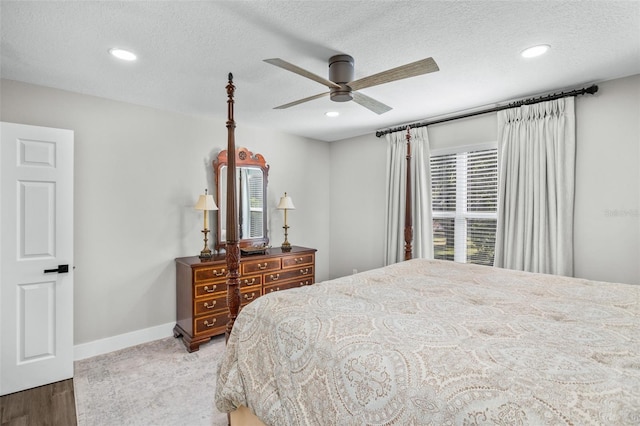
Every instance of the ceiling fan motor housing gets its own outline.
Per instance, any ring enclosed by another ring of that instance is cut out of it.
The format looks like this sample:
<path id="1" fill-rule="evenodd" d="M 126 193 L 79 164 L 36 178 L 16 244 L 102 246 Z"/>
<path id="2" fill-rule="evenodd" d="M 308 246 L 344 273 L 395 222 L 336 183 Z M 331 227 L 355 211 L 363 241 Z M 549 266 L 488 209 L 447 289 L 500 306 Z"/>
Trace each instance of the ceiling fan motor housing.
<path id="1" fill-rule="evenodd" d="M 330 98 L 332 101 L 341 102 L 351 101 L 353 97 L 351 90 L 346 84 L 354 80 L 354 59 L 349 55 L 334 55 L 329 60 L 329 80 L 340 85 L 342 88 L 330 88 Z"/>

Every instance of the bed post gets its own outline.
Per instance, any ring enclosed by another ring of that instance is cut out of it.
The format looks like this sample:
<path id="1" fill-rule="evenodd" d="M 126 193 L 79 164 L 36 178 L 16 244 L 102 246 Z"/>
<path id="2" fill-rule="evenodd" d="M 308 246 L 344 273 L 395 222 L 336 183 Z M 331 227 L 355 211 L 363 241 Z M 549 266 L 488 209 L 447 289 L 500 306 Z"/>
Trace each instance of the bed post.
<path id="1" fill-rule="evenodd" d="M 407 143 L 407 153 L 406 158 L 407 162 L 406 173 L 406 190 L 405 221 L 404 237 L 405 239 L 405 253 L 404 260 L 408 260 L 412 258 L 412 236 L 413 232 L 412 227 L 412 219 L 411 174 L 411 146 L 410 142 L 411 138 L 409 126 L 407 126 L 407 133 L 406 137 Z"/>
<path id="2" fill-rule="evenodd" d="M 228 142 L 227 151 L 228 155 L 227 180 L 227 210 L 226 225 L 227 229 L 226 250 L 227 280 L 227 302 L 229 310 L 229 320 L 227 324 L 225 335 L 225 341 L 228 340 L 240 307 L 239 278 L 239 264 L 240 252 L 238 238 L 236 195 L 236 158 L 235 139 L 234 132 L 235 128 L 234 113 L 234 102 L 233 98 L 235 87 L 233 84 L 233 77 L 230 72 L 228 78 L 228 83 L 226 87 L 228 98 L 228 118 L 226 125 L 228 132 Z"/>

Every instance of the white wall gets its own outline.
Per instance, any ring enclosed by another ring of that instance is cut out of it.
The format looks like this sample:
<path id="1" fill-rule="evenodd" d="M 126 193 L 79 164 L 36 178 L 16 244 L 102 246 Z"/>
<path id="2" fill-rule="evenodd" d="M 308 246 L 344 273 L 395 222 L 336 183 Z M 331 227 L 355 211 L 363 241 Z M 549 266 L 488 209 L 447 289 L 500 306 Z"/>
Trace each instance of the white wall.
<path id="1" fill-rule="evenodd" d="M 497 114 L 484 114 L 481 115 L 434 125 L 428 127 L 428 132 L 430 143 L 430 150 L 436 150 L 444 148 L 467 146 L 480 143 L 493 142 L 497 140 Z"/>
<path id="2" fill-rule="evenodd" d="M 584 96 L 577 98 L 576 106 L 577 126 L 575 232 L 574 242 L 575 276 L 592 279 L 640 284 L 640 75 L 599 83 L 599 92 L 593 96 Z"/>
<path id="3" fill-rule="evenodd" d="M 386 140 L 368 135 L 331 143 L 331 197 L 330 202 L 331 208 L 330 215 L 331 219 L 330 274 L 332 278 L 351 274 L 355 268 L 360 272 L 381 266 L 384 262 L 384 218 L 386 158 Z"/>
<path id="4" fill-rule="evenodd" d="M 75 345 L 90 342 L 175 322 L 175 273 L 174 258 L 199 254 L 202 247 L 202 213 L 194 210 L 193 205 L 206 186 L 214 194 L 215 186 L 211 163 L 219 151 L 226 148 L 227 139 L 226 118 L 194 117 L 73 93 L 2 79 L 0 88 L 2 96 L 0 120 L 11 122 L 75 130 L 75 330 Z M 289 215 L 289 239 L 292 244 L 317 248 L 317 280 L 329 278 L 329 187 L 316 183 L 329 181 L 330 144 L 243 125 L 241 108 L 236 108 L 236 143 L 264 156 L 270 166 L 268 186 L 269 224 L 271 244 L 277 247 L 283 240 L 282 213 L 274 208 L 285 190 L 292 196 L 297 209 Z M 227 102 L 223 84 L 218 102 Z"/>
<path id="5" fill-rule="evenodd" d="M 577 147 L 574 258 L 576 276 L 592 279 L 640 284 L 640 75 L 600 83 L 598 94 L 576 97 Z M 332 143 L 331 151 L 331 278 L 352 273 L 352 268 L 369 269 L 383 265 L 386 141 L 372 134 Z M 429 126 L 428 130 L 431 149 L 497 140 L 497 121 L 495 113 Z"/>

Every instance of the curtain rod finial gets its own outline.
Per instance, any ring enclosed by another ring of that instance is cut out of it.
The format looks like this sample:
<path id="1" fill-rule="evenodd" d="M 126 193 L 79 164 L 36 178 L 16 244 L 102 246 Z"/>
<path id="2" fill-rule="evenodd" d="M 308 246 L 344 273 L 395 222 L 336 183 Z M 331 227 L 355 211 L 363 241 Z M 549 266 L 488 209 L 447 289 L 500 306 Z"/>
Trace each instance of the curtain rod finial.
<path id="1" fill-rule="evenodd" d="M 233 74 L 231 73 L 228 74 L 228 79 L 229 81 L 233 81 Z"/>

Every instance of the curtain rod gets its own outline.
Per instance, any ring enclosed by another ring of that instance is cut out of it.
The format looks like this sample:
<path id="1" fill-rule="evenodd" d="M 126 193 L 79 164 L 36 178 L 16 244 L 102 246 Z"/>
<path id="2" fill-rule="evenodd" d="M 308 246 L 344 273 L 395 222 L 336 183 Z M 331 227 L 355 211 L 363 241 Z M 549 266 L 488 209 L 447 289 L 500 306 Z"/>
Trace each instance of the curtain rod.
<path id="1" fill-rule="evenodd" d="M 517 101 L 504 105 L 488 109 L 450 117 L 432 121 L 415 123 L 401 126 L 380 131 L 376 131 L 376 136 L 380 137 L 384 135 L 398 131 L 403 131 L 407 129 L 407 127 L 413 128 L 424 127 L 431 125 L 450 121 L 503 110 L 516 107 L 567 97 L 577 96 L 587 94 L 595 94 L 598 90 L 598 85 L 593 85 L 587 88 L 578 89 L 566 92 L 556 93 L 549 95 Z"/>

